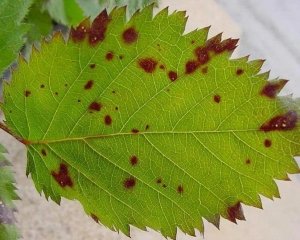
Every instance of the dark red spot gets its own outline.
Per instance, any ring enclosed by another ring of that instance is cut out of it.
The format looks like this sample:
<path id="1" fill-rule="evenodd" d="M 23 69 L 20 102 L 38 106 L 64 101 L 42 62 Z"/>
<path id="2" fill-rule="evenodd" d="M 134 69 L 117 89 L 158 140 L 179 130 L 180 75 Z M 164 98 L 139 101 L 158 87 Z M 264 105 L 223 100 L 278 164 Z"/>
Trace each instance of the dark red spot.
<path id="1" fill-rule="evenodd" d="M 103 106 L 99 103 L 94 101 L 95 102 L 92 102 L 89 106 L 89 110 L 94 111 L 100 111 L 102 107 Z"/>
<path id="2" fill-rule="evenodd" d="M 45 149 L 42 149 L 41 152 L 43 156 L 47 156 L 47 153 Z"/>
<path id="3" fill-rule="evenodd" d="M 92 80 L 90 80 L 85 84 L 84 89 L 87 90 L 91 89 L 93 87 L 94 81 Z"/>
<path id="4" fill-rule="evenodd" d="M 195 54 L 197 55 L 198 63 L 198 64 L 203 65 L 207 63 L 210 59 L 208 50 L 210 50 L 206 47 L 200 47 L 195 50 Z"/>
<path id="5" fill-rule="evenodd" d="M 139 133 L 139 130 L 134 128 L 134 129 L 131 130 L 131 132 L 135 134 Z"/>
<path id="6" fill-rule="evenodd" d="M 289 81 L 285 80 L 278 80 L 280 81 L 272 82 L 268 82 L 263 88 L 261 92 L 261 95 L 264 95 L 270 98 L 275 98 L 276 96 L 286 84 Z"/>
<path id="7" fill-rule="evenodd" d="M 111 61 L 114 57 L 114 56 L 113 52 L 108 52 L 106 55 L 106 60 Z"/>
<path id="8" fill-rule="evenodd" d="M 190 74 L 196 71 L 199 66 L 200 66 L 199 62 L 194 60 L 191 60 L 187 62 L 185 68 L 186 69 L 185 72 L 186 74 Z"/>
<path id="9" fill-rule="evenodd" d="M 106 115 L 104 118 L 104 121 L 106 125 L 111 125 L 112 123 L 112 119 L 110 115 Z"/>
<path id="10" fill-rule="evenodd" d="M 138 161 L 138 160 L 137 156 L 134 155 L 130 157 L 130 162 L 132 166 L 133 166 L 137 165 Z"/>
<path id="11" fill-rule="evenodd" d="M 95 45 L 99 42 L 103 41 L 105 37 L 105 32 L 106 34 L 107 27 L 110 21 L 110 19 L 108 15 L 106 10 L 103 10 L 94 20 L 89 31 L 89 42 L 91 45 Z"/>
<path id="12" fill-rule="evenodd" d="M 272 141 L 268 139 L 267 138 L 264 142 L 265 147 L 266 147 L 268 148 L 272 146 Z"/>
<path id="13" fill-rule="evenodd" d="M 214 95 L 214 100 L 216 103 L 220 103 L 221 101 L 221 96 L 219 95 Z"/>
<path id="14" fill-rule="evenodd" d="M 237 68 L 236 73 L 238 76 L 243 74 L 244 72 L 244 70 L 242 69 L 238 69 Z"/>
<path id="15" fill-rule="evenodd" d="M 42 84 L 41 83 L 40 88 L 45 88 L 45 86 L 46 85 Z"/>
<path id="16" fill-rule="evenodd" d="M 156 181 L 157 184 L 161 184 L 162 183 L 162 179 L 160 178 L 159 177 Z"/>
<path id="17" fill-rule="evenodd" d="M 203 68 L 202 67 L 201 71 L 203 74 L 207 74 L 208 70 L 208 67 L 207 66 Z"/>
<path id="18" fill-rule="evenodd" d="M 79 26 L 74 29 L 73 27 L 71 28 L 70 35 L 71 39 L 75 42 L 79 42 L 83 41 L 88 34 L 89 34 L 90 28 L 89 20 L 84 20 Z"/>
<path id="19" fill-rule="evenodd" d="M 137 31 L 132 27 L 131 27 L 127 29 L 123 32 L 122 36 L 125 43 L 130 44 L 131 44 L 137 41 L 138 35 Z"/>
<path id="20" fill-rule="evenodd" d="M 89 65 L 91 69 L 94 69 L 96 66 L 96 64 L 91 64 Z"/>
<path id="21" fill-rule="evenodd" d="M 145 130 L 147 130 L 151 127 L 147 124 L 145 128 Z"/>
<path id="22" fill-rule="evenodd" d="M 155 70 L 157 65 L 157 61 L 153 60 L 155 59 L 149 58 L 144 58 L 146 59 L 142 59 L 138 61 L 139 66 L 144 69 L 145 72 L 149 73 L 153 73 Z"/>
<path id="23" fill-rule="evenodd" d="M 169 71 L 168 76 L 171 81 L 173 81 L 177 80 L 177 76 L 178 77 L 176 72 L 172 71 Z"/>
<path id="24" fill-rule="evenodd" d="M 236 219 L 242 220 L 246 220 L 245 219 L 243 212 L 242 207 L 240 202 L 239 202 L 234 205 L 230 207 L 228 207 L 227 212 L 227 216 L 228 220 L 230 220 L 232 222 L 236 223 Z"/>
<path id="25" fill-rule="evenodd" d="M 245 163 L 248 165 L 251 164 L 251 160 L 250 159 L 246 159 Z"/>
<path id="26" fill-rule="evenodd" d="M 131 188 L 135 187 L 136 183 L 136 179 L 133 177 L 128 177 L 130 178 L 126 178 L 123 183 L 123 186 L 128 189 L 133 189 Z"/>
<path id="27" fill-rule="evenodd" d="M 160 69 L 164 70 L 165 68 L 165 66 L 161 64 L 159 67 Z"/>
<path id="28" fill-rule="evenodd" d="M 298 120 L 297 112 L 293 111 L 290 111 L 285 114 L 276 116 L 267 122 L 263 124 L 259 129 L 265 132 L 274 131 L 282 131 L 291 130 L 295 128 Z"/>
<path id="29" fill-rule="evenodd" d="M 73 183 L 69 175 L 68 174 L 68 169 L 66 165 L 62 163 L 61 162 L 59 172 L 57 173 L 53 171 L 52 170 L 51 174 L 55 179 L 61 187 L 65 187 L 67 186 L 72 187 L 73 185 Z"/>
<path id="30" fill-rule="evenodd" d="M 179 185 L 177 188 L 177 192 L 180 194 L 182 194 L 184 190 L 182 185 Z"/>
<path id="31" fill-rule="evenodd" d="M 31 95 L 31 91 L 27 90 L 25 90 L 24 93 L 25 97 L 29 97 Z"/>
<path id="32" fill-rule="evenodd" d="M 99 221 L 98 217 L 94 214 L 91 214 L 92 219 L 97 223 L 99 222 Z"/>

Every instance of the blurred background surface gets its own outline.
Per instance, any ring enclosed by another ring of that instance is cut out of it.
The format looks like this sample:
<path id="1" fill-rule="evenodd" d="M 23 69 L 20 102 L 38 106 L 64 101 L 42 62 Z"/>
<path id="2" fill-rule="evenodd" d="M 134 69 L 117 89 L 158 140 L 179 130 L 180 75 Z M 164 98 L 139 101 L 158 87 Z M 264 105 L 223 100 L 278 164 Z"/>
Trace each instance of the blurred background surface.
<path id="1" fill-rule="evenodd" d="M 160 9 L 169 5 L 171 11 L 177 9 L 186 10 L 189 17 L 187 31 L 211 25 L 211 35 L 224 31 L 224 37 L 241 37 L 240 45 L 235 56 L 241 56 L 251 54 L 251 58 L 260 58 L 267 59 L 264 70 L 272 69 L 271 76 L 275 77 L 279 76 L 291 80 L 287 86 L 285 94 L 293 92 L 296 96 L 300 97 L 300 49 L 299 45 L 300 35 L 299 27 L 300 17 L 300 0 L 283 1 L 275 0 L 195 0 L 163 0 L 160 5 Z M 37 193 L 30 178 L 26 178 L 25 174 L 26 158 L 25 148 L 5 133 L 1 132 L 0 137 L 0 142 L 4 144 L 9 152 L 9 158 L 13 163 L 16 174 L 18 192 L 22 200 L 17 202 L 18 213 L 17 218 L 24 240 L 51 240 L 55 239 L 72 240 L 124 240 L 129 238 L 113 232 L 93 222 L 83 211 L 79 203 L 63 200 L 60 207 L 51 201 L 47 201 Z M 221 232 L 209 224 L 205 223 L 206 230 L 204 240 L 280 240 L 284 239 L 299 240 L 300 214 L 300 178 L 296 176 L 291 176 L 292 182 L 278 182 L 282 198 L 274 201 L 263 199 L 264 210 L 247 207 L 243 208 L 248 221 L 242 222 L 240 221 L 235 225 L 222 218 L 221 222 Z M 158 233 L 152 232 L 148 233 L 132 228 L 132 240 L 155 240 L 164 239 Z M 196 239 L 204 239 L 200 235 L 195 238 L 179 233 L 177 240 Z"/>

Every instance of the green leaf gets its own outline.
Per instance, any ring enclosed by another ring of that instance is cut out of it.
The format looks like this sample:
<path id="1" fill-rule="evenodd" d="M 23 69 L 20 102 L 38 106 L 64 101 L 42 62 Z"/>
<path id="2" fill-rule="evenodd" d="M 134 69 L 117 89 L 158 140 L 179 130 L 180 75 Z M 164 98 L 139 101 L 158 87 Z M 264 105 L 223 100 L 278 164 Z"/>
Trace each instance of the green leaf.
<path id="1" fill-rule="evenodd" d="M 33 0 L 18 0 L 14 1 L 8 0 L 1 0 L 0 3 L 0 56 L 0 77 L 4 70 L 15 60 L 20 49 L 25 41 L 24 36 L 29 29 L 29 26 L 24 24 L 23 20 L 28 11 L 28 10 L 31 5 Z"/>
<path id="2" fill-rule="evenodd" d="M 16 189 L 14 185 L 15 180 L 14 179 L 8 162 L 2 154 L 7 152 L 0 143 L 0 239 L 6 239 L 10 240 L 14 239 L 18 239 L 18 232 L 16 227 L 14 224 L 13 208 L 14 208 L 13 200 L 19 199 L 15 191 Z"/>
<path id="3" fill-rule="evenodd" d="M 195 227 L 203 232 L 203 217 L 218 227 L 220 216 L 233 221 L 244 218 L 241 207 L 241 203 L 261 208 L 260 195 L 271 198 L 280 196 L 274 179 L 288 180 L 288 173 L 298 173 L 299 169 L 293 157 L 300 152 L 299 103 L 289 97 L 277 97 L 278 92 L 285 86 L 286 80 L 267 81 L 269 74 L 259 74 L 263 60 L 248 61 L 247 57 L 231 61 L 230 57 L 238 42 L 234 39 L 221 41 L 221 34 L 207 41 L 208 28 L 191 32 L 183 36 L 186 21 L 185 12 L 175 12 L 169 16 L 167 8 L 153 18 L 152 7 L 148 7 L 126 22 L 126 9 L 121 8 L 113 10 L 109 16 L 103 11 L 91 25 L 87 20 L 71 31 L 69 40 L 65 42 L 60 34 L 55 35 L 51 43 L 44 43 L 40 52 L 34 51 L 29 64 L 22 61 L 11 82 L 5 85 L 3 109 L 8 127 L 27 144 L 28 156 L 27 174 L 31 174 L 37 190 L 57 202 L 63 197 L 80 201 L 88 215 L 111 229 L 118 229 L 129 235 L 129 224 L 143 229 L 147 226 L 161 231 L 164 236 L 175 237 L 176 227 L 193 236 Z"/>
<path id="4" fill-rule="evenodd" d="M 28 23 L 31 27 L 28 33 L 27 32 L 27 37 L 29 42 L 40 41 L 43 36 L 46 36 L 50 34 L 52 30 L 53 26 L 52 25 L 52 20 L 48 12 L 43 9 L 41 1 L 37 1 L 31 8 L 30 11 L 26 17 L 26 23 Z"/>
<path id="5" fill-rule="evenodd" d="M 156 3 L 158 0 L 58 0 L 60 1 L 54 0 L 48 0 L 45 4 L 51 16 L 58 22 L 68 26 L 73 26 L 78 24 L 86 17 L 90 17 L 93 19 L 103 10 L 106 8 L 110 12 L 114 7 L 127 6 L 128 10 L 128 15 L 130 16 L 136 11 L 152 3 Z"/>

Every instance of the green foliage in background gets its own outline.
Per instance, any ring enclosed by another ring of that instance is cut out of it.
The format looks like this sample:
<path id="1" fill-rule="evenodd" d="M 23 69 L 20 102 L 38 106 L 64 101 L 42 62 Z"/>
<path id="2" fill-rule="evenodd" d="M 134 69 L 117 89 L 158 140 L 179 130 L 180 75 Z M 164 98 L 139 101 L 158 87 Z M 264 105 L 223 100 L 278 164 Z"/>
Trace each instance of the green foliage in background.
<path id="1" fill-rule="evenodd" d="M 3 146 L 0 143 L 0 239 L 5 239 L 10 240 L 17 239 L 19 235 L 17 229 L 14 224 L 13 214 L 12 214 L 14 206 L 13 201 L 19 199 L 15 191 L 16 189 L 14 185 L 14 179 L 12 174 L 10 165 L 3 155 L 6 152 Z"/>
<path id="2" fill-rule="evenodd" d="M 127 23 L 125 8 L 114 9 L 108 17 L 103 11 L 92 24 L 87 20 L 72 31 L 69 39 L 66 43 L 60 34 L 56 34 L 50 43 L 43 43 L 40 52 L 34 51 L 29 63 L 21 62 L 18 70 L 13 75 L 11 83 L 5 84 L 3 109 L 8 127 L 17 136 L 21 137 L 27 146 L 28 156 L 27 173 L 31 175 L 37 189 L 58 203 L 62 197 L 79 200 L 89 215 L 106 226 L 129 234 L 129 224 L 143 229 L 147 226 L 161 231 L 164 236 L 176 237 L 176 227 L 193 236 L 195 227 L 203 232 L 203 217 L 218 227 L 220 216 L 234 222 L 238 219 L 244 219 L 241 203 L 261 208 L 260 195 L 271 198 L 280 196 L 274 179 L 288 180 L 287 174 L 300 172 L 293 156 L 300 153 L 299 108 L 299 103 L 289 97 L 277 97 L 278 92 L 285 86 L 286 80 L 268 81 L 268 74 L 259 74 L 263 60 L 250 61 L 246 58 L 229 60 L 238 42 L 232 38 L 221 42 L 221 34 L 207 41 L 208 29 L 196 30 L 183 36 L 186 20 L 184 12 L 176 12 L 170 15 L 166 9 L 153 18 L 151 6 L 136 14 Z"/>

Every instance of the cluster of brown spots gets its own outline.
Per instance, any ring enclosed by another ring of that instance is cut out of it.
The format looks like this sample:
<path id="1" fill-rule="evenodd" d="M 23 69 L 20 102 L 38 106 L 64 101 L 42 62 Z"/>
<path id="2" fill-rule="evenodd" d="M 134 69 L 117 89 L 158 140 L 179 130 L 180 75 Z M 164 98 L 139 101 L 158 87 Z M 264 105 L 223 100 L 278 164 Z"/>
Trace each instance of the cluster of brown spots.
<path id="1" fill-rule="evenodd" d="M 61 187 L 65 187 L 67 186 L 72 187 L 73 185 L 73 183 L 68 173 L 68 169 L 66 165 L 62 163 L 60 165 L 59 172 L 57 173 L 53 171 L 52 170 L 51 174 Z"/>
<path id="2" fill-rule="evenodd" d="M 268 82 L 263 88 L 260 94 L 270 98 L 275 98 L 276 96 L 286 84 L 289 81 L 287 80 L 278 80 L 280 81 L 272 82 Z"/>
<path id="3" fill-rule="evenodd" d="M 153 60 L 155 59 L 149 58 L 143 58 L 145 59 L 140 59 L 138 62 L 139 66 L 146 72 L 149 73 L 153 73 L 155 70 L 157 65 L 157 61 Z"/>
<path id="4" fill-rule="evenodd" d="M 41 152 L 43 156 L 47 156 L 47 153 L 45 149 L 42 149 Z"/>
<path id="5" fill-rule="evenodd" d="M 136 179 L 135 178 L 131 176 L 131 177 L 125 179 L 123 183 L 123 186 L 127 189 L 133 189 L 131 188 L 135 187 L 136 183 Z"/>
<path id="6" fill-rule="evenodd" d="M 105 125 L 111 125 L 112 123 L 112 119 L 110 115 L 106 115 L 104 118 L 104 121 Z"/>
<path id="7" fill-rule="evenodd" d="M 173 71 L 169 71 L 168 76 L 171 81 L 173 81 L 177 80 L 178 77 L 177 73 Z"/>
<path id="8" fill-rule="evenodd" d="M 239 68 L 239 69 L 236 70 L 236 74 L 239 76 L 243 74 L 244 72 L 244 70 Z"/>
<path id="9" fill-rule="evenodd" d="M 127 29 L 123 32 L 122 37 L 125 43 L 130 44 L 131 44 L 137 41 L 138 37 L 138 33 L 137 32 L 134 28 L 135 27 L 131 27 Z"/>
<path id="10" fill-rule="evenodd" d="M 114 57 L 113 51 L 112 53 L 111 51 L 107 53 L 105 57 L 107 59 L 105 60 L 111 61 Z"/>
<path id="11" fill-rule="evenodd" d="M 96 66 L 96 64 L 94 63 L 89 65 L 91 69 L 94 69 Z"/>
<path id="12" fill-rule="evenodd" d="M 197 47 L 194 52 L 196 57 L 196 60 L 191 60 L 187 61 L 186 66 L 186 74 L 190 74 L 196 71 L 199 67 L 208 63 L 212 55 L 214 55 L 222 53 L 226 51 L 230 52 L 234 50 L 238 41 L 237 39 L 229 39 L 222 41 L 221 40 L 221 34 L 220 34 L 216 36 L 207 41 L 205 45 L 203 46 Z"/>
<path id="13" fill-rule="evenodd" d="M 110 19 L 108 15 L 106 10 L 103 10 L 94 20 L 89 31 L 89 42 L 91 45 L 95 45 L 99 42 L 103 41 L 105 37 L 105 35 L 107 28 L 108 24 L 110 21 Z"/>
<path id="14" fill-rule="evenodd" d="M 25 90 L 24 93 L 25 97 L 29 97 L 31 95 L 31 91 L 27 90 Z"/>
<path id="15" fill-rule="evenodd" d="M 221 96 L 219 95 L 214 95 L 214 99 L 213 97 L 214 101 L 214 102 L 219 103 L 221 102 Z"/>
<path id="16" fill-rule="evenodd" d="M 183 185 L 179 185 L 177 188 L 177 192 L 180 194 L 182 194 L 184 190 Z"/>
<path id="17" fill-rule="evenodd" d="M 91 217 L 97 224 L 99 221 L 99 220 L 97 216 L 95 214 L 91 213 Z"/>
<path id="18" fill-rule="evenodd" d="M 94 111 L 100 111 L 102 107 L 101 103 L 95 102 L 95 101 L 91 103 L 88 108 L 91 112 Z"/>
<path id="19" fill-rule="evenodd" d="M 88 80 L 84 86 L 84 89 L 87 90 L 91 89 L 93 87 L 94 81 L 93 80 L 89 80 L 89 82 Z"/>
<path id="20" fill-rule="evenodd" d="M 90 25 L 89 20 L 85 19 L 75 30 L 72 26 L 70 33 L 70 36 L 73 41 L 75 42 L 79 42 L 83 41 L 88 34 L 90 27 Z"/>
<path id="21" fill-rule="evenodd" d="M 282 131 L 291 130 L 295 128 L 298 120 L 297 112 L 293 111 L 290 111 L 285 114 L 276 116 L 267 122 L 263 124 L 259 129 L 265 132 L 274 131 Z"/>
<path id="22" fill-rule="evenodd" d="M 138 157 L 134 155 L 130 157 L 130 163 L 133 167 L 134 166 L 138 164 Z"/>
<path id="23" fill-rule="evenodd" d="M 41 83 L 40 88 L 45 88 L 45 86 L 46 85 L 42 84 Z"/>
<path id="24" fill-rule="evenodd" d="M 227 219 L 231 221 L 232 222 L 236 223 L 236 219 L 242 220 L 246 220 L 245 219 L 243 212 L 242 207 L 240 202 L 237 202 L 235 205 L 228 207 L 227 212 Z"/>
<path id="25" fill-rule="evenodd" d="M 268 139 L 265 139 L 264 143 L 265 147 L 267 147 L 268 148 L 272 146 L 272 141 Z"/>
<path id="26" fill-rule="evenodd" d="M 250 159 L 246 159 L 245 163 L 248 165 L 251 164 L 251 160 Z"/>
<path id="27" fill-rule="evenodd" d="M 139 133 L 139 130 L 134 128 L 130 131 L 135 134 Z"/>

